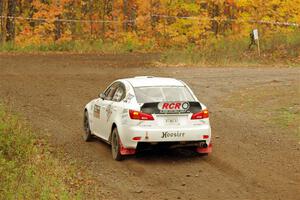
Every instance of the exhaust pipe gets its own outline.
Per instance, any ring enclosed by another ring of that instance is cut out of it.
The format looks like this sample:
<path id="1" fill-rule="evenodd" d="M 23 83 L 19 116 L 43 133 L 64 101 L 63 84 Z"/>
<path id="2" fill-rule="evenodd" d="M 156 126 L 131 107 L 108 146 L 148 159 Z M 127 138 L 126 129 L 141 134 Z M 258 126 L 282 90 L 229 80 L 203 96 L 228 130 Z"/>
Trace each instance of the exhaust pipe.
<path id="1" fill-rule="evenodd" d="M 208 146 L 206 142 L 200 142 L 199 145 L 200 148 L 207 148 Z"/>

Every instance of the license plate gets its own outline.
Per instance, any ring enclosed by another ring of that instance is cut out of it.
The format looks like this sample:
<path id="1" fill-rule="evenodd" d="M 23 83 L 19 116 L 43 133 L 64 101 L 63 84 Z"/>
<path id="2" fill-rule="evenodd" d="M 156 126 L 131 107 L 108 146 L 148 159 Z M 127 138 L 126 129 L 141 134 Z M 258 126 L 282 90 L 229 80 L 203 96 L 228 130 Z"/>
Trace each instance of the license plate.
<path id="1" fill-rule="evenodd" d="M 180 125 L 178 117 L 167 117 L 165 120 L 165 124 L 168 125 Z"/>

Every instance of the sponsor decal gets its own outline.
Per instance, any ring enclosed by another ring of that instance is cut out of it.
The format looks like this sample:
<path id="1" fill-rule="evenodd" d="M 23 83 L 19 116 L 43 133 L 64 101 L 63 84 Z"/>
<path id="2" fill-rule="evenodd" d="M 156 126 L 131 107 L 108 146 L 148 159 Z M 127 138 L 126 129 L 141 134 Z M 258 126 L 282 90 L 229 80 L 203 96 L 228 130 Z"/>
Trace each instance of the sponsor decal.
<path id="1" fill-rule="evenodd" d="M 185 133 L 183 132 L 178 132 L 180 131 L 175 132 L 171 132 L 165 131 L 167 132 L 162 132 L 162 134 L 161 138 L 169 138 L 180 137 L 184 137 Z"/>
<path id="2" fill-rule="evenodd" d="M 189 102 L 160 102 L 158 105 L 158 109 L 159 109 L 161 113 L 165 113 L 180 112 L 186 112 L 190 107 L 190 106 Z"/>
<path id="3" fill-rule="evenodd" d="M 125 99 L 124 98 L 124 102 L 128 103 L 132 102 L 131 101 L 135 96 L 129 93 Z"/>
<path id="4" fill-rule="evenodd" d="M 100 119 L 100 106 L 96 105 L 94 105 L 93 114 L 94 117 Z"/>
<path id="5" fill-rule="evenodd" d="M 123 125 L 127 124 L 128 120 L 127 121 L 128 117 L 128 109 L 124 109 L 121 115 L 122 120 L 121 118 L 121 122 Z"/>
<path id="6" fill-rule="evenodd" d="M 127 119 L 128 115 L 128 109 L 123 109 L 123 111 L 121 115 L 122 120 L 123 119 Z"/>
<path id="7" fill-rule="evenodd" d="M 112 113 L 112 105 L 110 105 L 112 104 L 108 105 L 106 109 L 107 120 L 108 122 L 110 118 Z"/>

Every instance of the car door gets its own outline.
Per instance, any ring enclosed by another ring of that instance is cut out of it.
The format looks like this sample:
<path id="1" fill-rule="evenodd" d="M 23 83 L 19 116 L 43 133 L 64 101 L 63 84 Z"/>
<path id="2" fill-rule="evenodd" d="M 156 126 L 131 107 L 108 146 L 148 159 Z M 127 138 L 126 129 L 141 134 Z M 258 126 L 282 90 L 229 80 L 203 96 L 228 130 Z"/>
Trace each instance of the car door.
<path id="1" fill-rule="evenodd" d="M 113 102 L 111 101 L 117 88 L 119 84 L 120 83 L 113 83 L 112 85 L 107 88 L 103 94 L 103 97 L 96 100 L 94 105 L 93 112 L 93 122 L 92 126 L 93 130 L 93 133 L 99 137 L 105 139 L 107 139 L 106 136 L 107 135 L 104 130 L 105 130 L 103 127 L 107 126 L 107 117 L 109 105 Z"/>
<path id="2" fill-rule="evenodd" d="M 103 132 L 105 132 L 105 138 L 109 139 L 110 134 L 111 132 L 111 128 L 114 122 L 116 123 L 118 122 L 121 115 L 122 115 L 123 109 L 123 101 L 122 101 L 124 98 L 126 93 L 125 86 L 121 83 L 120 83 L 117 88 L 112 99 L 112 101 L 107 107 L 107 116 L 106 120 L 107 122 L 107 126 L 103 126 Z"/>
<path id="3" fill-rule="evenodd" d="M 92 109 L 92 120 L 91 129 L 93 134 L 99 137 L 100 137 L 100 133 L 99 126 L 100 128 L 101 111 L 101 106 L 103 99 L 99 98 L 97 99 L 96 99 Z"/>

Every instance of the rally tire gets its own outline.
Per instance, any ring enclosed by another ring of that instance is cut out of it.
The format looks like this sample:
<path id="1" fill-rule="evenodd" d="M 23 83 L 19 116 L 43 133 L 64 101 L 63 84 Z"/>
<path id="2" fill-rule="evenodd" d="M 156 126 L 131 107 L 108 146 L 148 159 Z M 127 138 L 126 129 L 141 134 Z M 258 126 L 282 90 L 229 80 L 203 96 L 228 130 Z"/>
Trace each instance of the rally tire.
<path id="1" fill-rule="evenodd" d="M 120 139 L 119 137 L 117 128 L 115 127 L 112 132 L 111 141 L 111 146 L 112 156 L 114 160 L 119 161 L 123 160 L 124 159 L 124 155 L 123 157 L 120 152 L 121 146 Z"/>
<path id="2" fill-rule="evenodd" d="M 84 133 L 83 137 L 84 141 L 88 142 L 92 140 L 92 136 L 90 128 L 89 121 L 88 113 L 89 112 L 85 111 L 84 116 L 84 123 L 83 121 L 84 125 L 83 123 L 84 127 Z"/>

